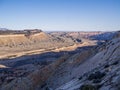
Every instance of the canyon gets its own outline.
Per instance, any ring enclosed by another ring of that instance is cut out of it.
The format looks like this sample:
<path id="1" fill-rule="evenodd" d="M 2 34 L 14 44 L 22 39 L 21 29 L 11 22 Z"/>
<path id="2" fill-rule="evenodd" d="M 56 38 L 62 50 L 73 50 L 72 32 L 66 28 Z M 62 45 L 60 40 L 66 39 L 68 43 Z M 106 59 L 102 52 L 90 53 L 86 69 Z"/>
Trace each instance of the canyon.
<path id="1" fill-rule="evenodd" d="M 120 33 L 119 31 L 113 32 L 43 32 L 42 30 L 36 29 L 32 29 L 34 30 L 1 30 L 0 33 L 0 74 L 0 90 L 119 90 L 120 88 L 119 83 L 120 85 L 120 66 L 120 61 L 119 63 L 120 55 Z"/>

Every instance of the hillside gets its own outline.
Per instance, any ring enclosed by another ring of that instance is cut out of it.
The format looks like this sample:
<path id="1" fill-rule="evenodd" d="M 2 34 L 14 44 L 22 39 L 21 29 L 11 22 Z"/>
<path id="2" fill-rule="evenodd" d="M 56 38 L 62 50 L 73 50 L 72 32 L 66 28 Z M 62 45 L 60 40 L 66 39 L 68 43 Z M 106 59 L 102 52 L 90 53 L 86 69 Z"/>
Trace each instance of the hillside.
<path id="1" fill-rule="evenodd" d="M 90 39 L 103 40 L 108 40 L 112 39 L 112 37 L 117 33 L 115 32 L 107 32 L 97 31 L 89 32 L 85 32 L 79 31 L 81 32 L 51 32 L 50 34 L 54 36 L 55 35 L 63 37 L 70 37 L 75 40 L 75 39 L 79 40 L 84 39 Z"/>
<path id="2" fill-rule="evenodd" d="M 0 50 L 3 52 L 0 52 L 0 58 L 3 58 L 9 56 L 7 57 L 18 56 L 22 56 L 19 54 L 24 53 L 23 56 L 26 53 L 30 53 L 32 52 L 37 53 L 42 51 L 46 51 L 53 50 L 59 48 L 70 46 L 74 45 L 75 43 L 75 41 L 70 38 L 66 38 L 54 37 L 53 36 L 46 33 L 42 31 L 37 29 L 32 29 L 34 30 L 20 30 L 22 31 L 16 30 L 17 31 L 9 30 L 0 31 Z"/>
<path id="3" fill-rule="evenodd" d="M 119 58 L 120 60 L 120 32 L 116 32 L 115 36 L 114 34 L 112 38 L 112 39 L 108 41 L 104 40 L 104 43 L 100 44 L 98 44 L 99 40 L 97 41 L 90 38 L 83 38 L 82 36 L 82 42 L 77 42 L 75 38 L 68 37 L 67 35 L 63 36 L 62 37 L 60 32 L 59 35 L 47 34 L 46 34 L 42 32 L 39 33 L 33 34 L 28 37 L 27 38 L 32 41 L 37 40 L 36 42 L 44 42 L 44 40 L 47 44 L 46 40 L 49 40 L 49 43 L 55 41 L 54 42 L 50 44 L 55 44 L 56 46 L 63 45 L 63 46 L 58 48 L 52 49 L 48 49 L 48 52 L 43 51 L 42 53 L 35 54 L 31 53 L 31 55 L 22 55 L 21 57 L 17 57 L 12 59 L 4 59 L 0 61 L 0 73 L 1 71 L 0 80 L 0 89 L 3 90 L 89 90 L 87 89 L 94 90 L 119 90 L 119 86 L 120 66 Z M 71 41 L 75 45 L 71 46 Z M 64 46 L 68 44 L 68 47 Z M 91 38 L 92 35 L 89 34 Z M 97 34 L 95 35 L 99 35 L 101 34 Z"/>
<path id="4" fill-rule="evenodd" d="M 120 61 L 119 63 L 120 55 L 120 36 L 119 38 L 120 33 L 119 33 L 116 35 L 117 37 L 111 40 L 104 45 L 94 49 L 92 49 L 92 51 L 83 52 L 79 54 L 77 54 L 71 57 L 63 64 L 59 67 L 51 78 L 47 81 L 47 85 L 54 90 L 119 90 L 120 88 Z M 81 61 L 84 60 L 85 58 L 85 61 Z"/>

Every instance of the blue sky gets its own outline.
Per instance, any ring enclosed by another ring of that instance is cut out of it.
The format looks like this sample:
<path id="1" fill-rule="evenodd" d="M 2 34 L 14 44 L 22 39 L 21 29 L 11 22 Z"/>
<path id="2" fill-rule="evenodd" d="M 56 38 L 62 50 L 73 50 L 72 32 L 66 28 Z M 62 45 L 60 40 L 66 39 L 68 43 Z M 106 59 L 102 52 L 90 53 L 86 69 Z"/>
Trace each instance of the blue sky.
<path id="1" fill-rule="evenodd" d="M 31 29 L 35 28 L 42 29 L 45 31 L 50 31 L 48 30 L 55 31 L 61 31 L 59 30 L 66 31 L 74 31 L 72 30 L 79 31 L 88 31 L 93 30 L 95 31 L 100 30 L 104 31 L 111 30 L 120 30 L 120 0 L 0 0 L 0 26 L 1 28 L 18 29 L 16 30 L 25 29 Z"/>

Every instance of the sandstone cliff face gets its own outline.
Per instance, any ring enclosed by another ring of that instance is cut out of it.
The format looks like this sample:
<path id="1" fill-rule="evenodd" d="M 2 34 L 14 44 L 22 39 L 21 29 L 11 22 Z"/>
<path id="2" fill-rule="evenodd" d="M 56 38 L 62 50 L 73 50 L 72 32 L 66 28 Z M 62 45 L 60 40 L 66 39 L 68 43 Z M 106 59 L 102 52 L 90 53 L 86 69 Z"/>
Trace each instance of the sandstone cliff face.
<path id="1" fill-rule="evenodd" d="M 14 57 L 12 58 L 19 56 L 27 54 L 25 53 L 29 53 L 36 52 L 34 53 L 49 51 L 60 48 L 70 46 L 75 44 L 74 40 L 70 39 L 72 38 L 64 39 L 66 38 L 55 37 L 57 36 L 53 37 L 53 36 L 41 31 L 33 30 L 32 31 L 26 30 L 28 31 L 24 30 L 26 31 L 0 31 L 0 51 L 3 51 L 1 52 L 0 53 L 0 58 L 9 58 Z"/>
<path id="2" fill-rule="evenodd" d="M 48 35 L 43 32 L 39 32 L 41 33 L 36 33 L 31 35 L 21 34 L 16 34 L 8 35 L 10 34 L 6 35 L 0 35 L 0 46 L 9 46 L 7 47 L 11 46 L 15 46 L 26 45 L 38 43 L 43 40 L 45 40 L 49 41 L 49 39 L 50 39 Z"/>
<path id="3" fill-rule="evenodd" d="M 44 32 L 36 30 L 25 30 L 23 31 L 0 31 L 0 47 L 11 47 L 9 48 L 16 47 L 20 48 L 23 47 L 27 47 L 32 46 L 30 47 L 35 47 L 37 46 L 39 48 L 44 48 L 44 49 L 48 47 L 50 48 L 51 46 L 55 47 L 56 46 L 60 47 L 74 44 L 74 41 L 72 39 L 66 40 L 62 38 L 58 37 L 54 36 L 56 37 L 54 37 Z"/>
<path id="4" fill-rule="evenodd" d="M 30 41 L 26 38 L 24 34 L 20 34 L 22 35 L 0 35 L 0 46 L 13 46 L 17 45 L 24 44 L 27 42 L 29 43 Z"/>

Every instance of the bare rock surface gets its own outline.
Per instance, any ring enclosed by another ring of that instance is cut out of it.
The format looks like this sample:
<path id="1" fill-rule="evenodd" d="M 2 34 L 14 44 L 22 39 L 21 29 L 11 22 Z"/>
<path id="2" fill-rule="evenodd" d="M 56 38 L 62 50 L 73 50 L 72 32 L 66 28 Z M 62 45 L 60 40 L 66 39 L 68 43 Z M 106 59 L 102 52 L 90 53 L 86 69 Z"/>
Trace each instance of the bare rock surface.
<path id="1" fill-rule="evenodd" d="M 117 38 L 112 40 L 107 43 L 104 50 L 101 51 L 96 54 L 85 62 L 80 65 L 79 66 L 78 68 L 73 70 L 74 74 L 76 75 L 75 79 L 71 79 L 71 81 L 67 83 L 62 85 L 59 87 L 53 85 L 53 86 L 51 84 L 51 88 L 52 87 L 58 87 L 53 89 L 58 90 L 90 90 L 88 89 L 93 90 L 118 90 L 120 89 L 118 83 L 119 85 L 120 68 L 120 39 L 119 37 Z M 66 75 L 67 78 L 70 75 Z M 63 79 L 63 83 L 64 81 L 66 79 Z M 79 75 L 79 78 L 76 76 Z M 61 78 L 62 80 L 62 77 Z M 93 89 L 90 89 L 91 88 Z"/>
<path id="2" fill-rule="evenodd" d="M 108 41 L 104 40 L 105 43 L 98 44 L 98 41 L 94 40 L 92 36 L 93 36 L 97 37 L 98 33 L 93 33 L 89 34 L 84 32 L 80 33 L 69 32 L 68 34 L 64 33 L 58 33 L 58 36 L 54 33 L 47 34 L 41 31 L 39 32 L 34 31 L 29 32 L 25 30 L 24 32 L 8 32 L 10 35 L 7 36 L 6 33 L 4 33 L 6 36 L 3 35 L 3 31 L 1 36 L 0 37 L 1 43 L 4 43 L 0 48 L 3 51 L 5 47 L 5 52 L 1 53 L 1 55 L 3 54 L 4 55 L 9 49 L 9 52 L 7 53 L 20 52 L 21 56 L 22 57 L 16 57 L 14 53 L 13 56 L 17 58 L 9 58 L 1 59 L 0 62 L 0 90 L 119 90 L 120 88 L 120 42 L 119 31 L 115 37 Z M 39 53 L 33 54 L 33 51 L 27 52 L 30 50 L 35 50 L 39 48 L 40 49 L 45 49 Z M 99 37 L 104 37 L 105 33 L 99 32 L 101 35 Z M 85 39 L 80 40 L 81 37 L 74 37 L 77 36 L 81 35 Z M 21 55 L 21 51 L 26 52 L 28 53 L 22 54 Z M 3 36 L 5 39 L 6 37 L 5 41 L 2 41 Z M 105 37 L 108 37 L 112 33 L 108 33 L 110 34 Z M 23 40 L 19 39 L 23 37 Z M 8 46 L 10 45 L 14 46 L 12 47 Z M 20 50 L 20 47 L 24 47 L 22 48 Z M 25 43 L 23 43 L 24 41 L 25 39 Z M 19 33 L 19 35 L 15 35 L 18 34 Z M 15 37 L 17 38 L 12 38 Z M 9 45 L 7 44 L 10 43 Z"/>

